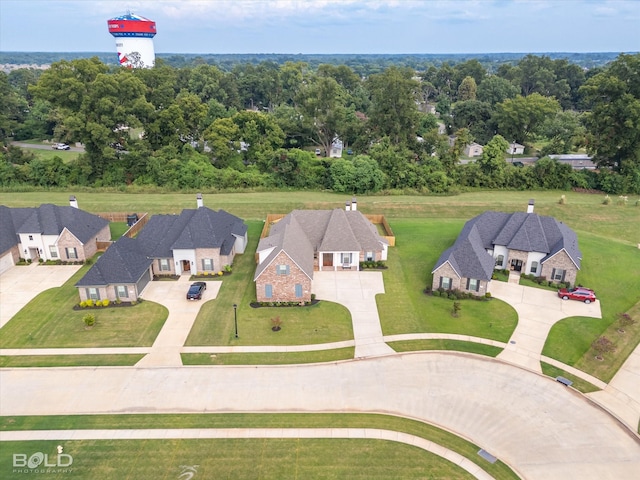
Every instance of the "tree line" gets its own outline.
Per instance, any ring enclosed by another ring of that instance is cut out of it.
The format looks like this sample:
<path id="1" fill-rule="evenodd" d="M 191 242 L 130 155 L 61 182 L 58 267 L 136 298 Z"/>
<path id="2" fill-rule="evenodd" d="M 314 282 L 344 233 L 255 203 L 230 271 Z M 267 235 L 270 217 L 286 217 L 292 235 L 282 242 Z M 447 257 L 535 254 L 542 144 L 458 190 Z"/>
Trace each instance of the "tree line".
<path id="1" fill-rule="evenodd" d="M 610 193 L 640 193 L 640 54 L 622 54 L 605 66 L 587 70 L 567 60 L 526 54 L 517 64 L 502 64 L 492 74 L 476 59 L 419 70 L 394 65 L 364 76 L 347 65 L 321 64 L 313 68 L 299 61 L 236 64 L 228 71 L 207 63 L 176 68 L 158 58 L 155 68 L 133 70 L 105 65 L 98 58 L 61 60 L 44 71 L 21 69 L 0 75 L 0 136 L 3 141 L 38 138 L 83 143 L 86 152 L 68 164 L 57 157 L 47 162 L 9 145 L 2 152 L 0 184 L 4 186 L 29 185 L 47 186 L 155 186 L 173 189 L 193 188 L 210 189 L 266 188 L 325 189 L 350 193 L 372 193 L 384 190 L 449 193 L 472 187 L 521 189 L 578 187 L 600 189 Z M 511 141 L 538 148 L 541 158 L 531 167 L 517 168 L 504 159 Z M 582 150 L 592 155 L 599 172 L 576 171 L 546 156 Z M 479 160 L 462 165 L 459 161 L 466 146 L 475 141 L 485 146 Z M 327 157 L 335 138 L 342 140 L 345 152 L 341 158 Z"/>

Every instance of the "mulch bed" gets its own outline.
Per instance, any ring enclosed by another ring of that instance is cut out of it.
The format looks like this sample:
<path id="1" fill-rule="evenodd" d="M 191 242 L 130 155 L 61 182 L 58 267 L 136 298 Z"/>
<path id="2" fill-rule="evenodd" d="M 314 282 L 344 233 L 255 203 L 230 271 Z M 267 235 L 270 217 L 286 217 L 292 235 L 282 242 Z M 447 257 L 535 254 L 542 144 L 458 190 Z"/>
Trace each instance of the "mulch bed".
<path id="1" fill-rule="evenodd" d="M 250 305 L 251 308 L 270 308 L 299 307 L 306 307 L 315 305 L 321 301 L 317 299 L 315 299 L 303 305 L 298 304 L 292 305 L 287 304 L 275 305 L 264 305 L 259 302 L 251 302 Z"/>
<path id="2" fill-rule="evenodd" d="M 101 305 L 99 306 L 95 306 L 88 307 L 90 306 L 82 307 L 77 304 L 73 306 L 73 310 L 88 310 L 86 311 L 94 310 L 98 310 L 111 308 L 122 307 L 132 307 L 142 302 L 140 300 L 134 304 L 134 303 L 130 302 L 119 302 L 121 303 L 112 302 L 106 307 Z"/>

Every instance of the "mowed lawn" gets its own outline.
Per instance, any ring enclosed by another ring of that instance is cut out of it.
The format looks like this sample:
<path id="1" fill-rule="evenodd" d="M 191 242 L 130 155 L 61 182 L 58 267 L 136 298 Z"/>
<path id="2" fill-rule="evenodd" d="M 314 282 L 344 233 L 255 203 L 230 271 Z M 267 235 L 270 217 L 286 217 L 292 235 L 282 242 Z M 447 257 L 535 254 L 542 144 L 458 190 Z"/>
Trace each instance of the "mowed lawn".
<path id="1" fill-rule="evenodd" d="M 83 347 L 120 347 L 151 346 L 168 316 L 167 308 L 152 302 L 143 302 L 131 307 L 98 308 L 78 310 L 72 309 L 79 301 L 77 290 L 74 285 L 86 272 L 90 265 L 85 265 L 62 286 L 42 292 L 17 313 L 1 330 L 0 341 L 0 348 L 60 348 Z M 96 324 L 88 329 L 81 318 L 89 312 L 96 315 Z"/>

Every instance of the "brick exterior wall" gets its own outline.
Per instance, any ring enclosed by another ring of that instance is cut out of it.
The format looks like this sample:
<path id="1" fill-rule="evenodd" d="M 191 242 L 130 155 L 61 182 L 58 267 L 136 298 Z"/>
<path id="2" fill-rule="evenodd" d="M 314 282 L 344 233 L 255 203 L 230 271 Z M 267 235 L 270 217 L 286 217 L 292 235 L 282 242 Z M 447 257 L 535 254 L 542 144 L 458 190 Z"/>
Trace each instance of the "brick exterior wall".
<path id="1" fill-rule="evenodd" d="M 529 252 L 522 251 L 518 250 L 514 250 L 508 249 L 508 256 L 506 260 L 506 268 L 511 270 L 511 260 L 521 260 L 523 264 L 522 267 L 523 272 L 527 263 Z"/>
<path id="2" fill-rule="evenodd" d="M 479 280 L 479 287 L 478 291 L 472 290 L 467 290 L 467 278 L 463 277 L 460 281 L 460 290 L 466 292 L 470 293 L 477 296 L 484 296 L 487 291 L 488 281 L 484 280 Z"/>
<path id="3" fill-rule="evenodd" d="M 118 299 L 115 285 L 111 285 L 104 287 L 99 287 L 98 289 L 100 297 L 100 300 L 108 299 L 113 302 L 114 302 Z M 127 302 L 128 301 L 130 302 L 135 300 L 139 297 L 135 284 L 118 284 L 121 285 L 126 285 L 129 293 L 129 297 L 124 297 L 120 300 Z M 79 287 L 78 290 L 81 302 L 87 300 L 87 287 Z"/>
<path id="4" fill-rule="evenodd" d="M 65 229 L 60 235 L 57 242 L 58 253 L 61 260 L 70 261 L 84 261 L 94 256 L 97 252 L 97 242 L 107 242 L 110 240 L 111 236 L 109 225 L 107 225 L 99 231 L 97 235 L 89 240 L 83 245 L 75 236 Z M 77 255 L 78 259 L 69 258 L 67 254 L 67 248 L 76 248 Z"/>
<path id="5" fill-rule="evenodd" d="M 168 258 L 169 270 L 160 270 L 159 260 L 161 260 L 157 258 L 153 259 L 152 266 L 152 275 L 176 275 L 175 261 L 172 257 Z"/>
<path id="6" fill-rule="evenodd" d="M 311 301 L 311 279 L 301 270 L 297 266 L 284 252 L 280 252 L 267 268 L 260 275 L 256 281 L 256 298 L 258 302 L 278 302 Z M 277 265 L 289 265 L 289 275 L 277 275 Z M 302 297 L 300 298 L 295 296 L 295 284 L 302 284 Z M 265 285 L 272 285 L 272 297 L 268 299 L 265 295 Z"/>
<path id="7" fill-rule="evenodd" d="M 577 269 L 575 265 L 571 260 L 566 252 L 562 250 L 552 257 L 546 260 L 542 266 L 541 275 L 547 278 L 547 280 L 552 280 L 553 269 L 561 269 L 565 270 L 565 276 L 564 281 L 568 282 L 572 285 L 575 285 L 577 273 Z M 558 283 L 558 280 L 553 282 Z"/>
<path id="8" fill-rule="evenodd" d="M 437 290 L 440 286 L 440 281 L 441 277 L 448 277 L 452 279 L 451 285 L 451 289 L 461 289 L 460 279 L 461 279 L 455 271 L 448 262 L 446 262 L 433 272 L 433 279 L 432 288 Z M 464 285 L 466 288 L 466 279 Z"/>

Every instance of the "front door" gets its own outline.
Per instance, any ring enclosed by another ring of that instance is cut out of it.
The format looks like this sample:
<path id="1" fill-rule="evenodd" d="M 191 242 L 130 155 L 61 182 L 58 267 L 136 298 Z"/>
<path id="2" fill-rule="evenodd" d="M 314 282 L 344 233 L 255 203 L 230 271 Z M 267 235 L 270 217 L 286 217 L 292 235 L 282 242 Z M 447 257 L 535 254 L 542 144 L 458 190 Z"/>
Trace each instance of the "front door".
<path id="1" fill-rule="evenodd" d="M 523 263 L 523 261 L 521 260 L 512 259 L 511 262 L 512 271 L 521 272 Z"/>
<path id="2" fill-rule="evenodd" d="M 333 253 L 323 253 L 323 267 L 332 267 L 333 265 Z"/>
<path id="3" fill-rule="evenodd" d="M 189 272 L 190 270 L 190 261 L 188 260 L 182 260 L 182 271 L 185 272 Z"/>

